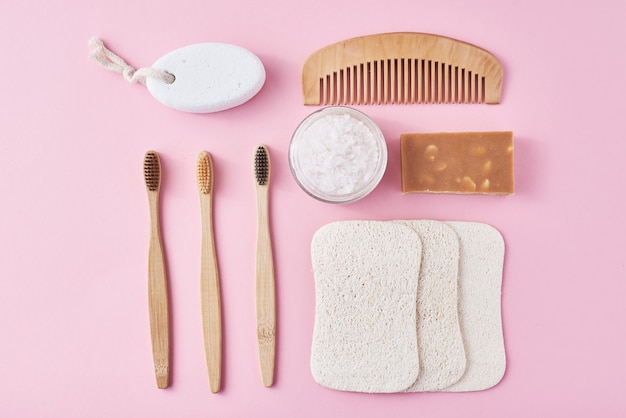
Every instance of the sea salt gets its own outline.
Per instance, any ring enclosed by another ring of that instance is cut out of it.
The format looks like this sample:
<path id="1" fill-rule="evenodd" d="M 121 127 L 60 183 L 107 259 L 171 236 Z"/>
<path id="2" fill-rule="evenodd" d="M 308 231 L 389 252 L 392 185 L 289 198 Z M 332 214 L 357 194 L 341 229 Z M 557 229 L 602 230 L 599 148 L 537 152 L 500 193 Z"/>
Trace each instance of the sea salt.
<path id="1" fill-rule="evenodd" d="M 315 187 L 323 193 L 339 196 L 351 194 L 364 188 L 373 178 L 380 157 L 376 138 L 369 128 L 361 121 L 348 114 L 342 115 L 328 115 L 312 123 L 304 133 L 299 146 L 300 166 L 303 176 Z"/>

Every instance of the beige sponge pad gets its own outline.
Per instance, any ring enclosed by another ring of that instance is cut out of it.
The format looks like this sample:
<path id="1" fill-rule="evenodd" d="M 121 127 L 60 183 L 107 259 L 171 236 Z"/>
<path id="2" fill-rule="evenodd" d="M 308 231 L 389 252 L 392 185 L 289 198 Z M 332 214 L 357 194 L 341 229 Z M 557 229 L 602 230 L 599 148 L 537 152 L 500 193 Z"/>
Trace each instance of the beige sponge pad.
<path id="1" fill-rule="evenodd" d="M 311 246 L 312 263 L 315 280 L 316 304 L 311 359 L 311 372 L 316 382 L 331 389 L 360 392 L 397 392 L 405 390 L 417 380 L 419 369 L 416 322 L 417 290 L 422 248 L 420 238 L 411 228 L 396 222 L 362 221 L 341 221 L 325 225 L 315 233 Z"/>
<path id="2" fill-rule="evenodd" d="M 420 370 L 418 379 L 407 391 L 437 391 L 449 386 L 458 381 L 464 373 L 466 366 L 466 360 L 459 322 L 457 303 L 458 299 L 457 291 L 459 258 L 459 240 L 453 229 L 444 223 L 428 220 L 400 221 L 410 227 L 418 234 L 422 242 L 423 249 L 417 296 L 417 329 Z"/>
<path id="3" fill-rule="evenodd" d="M 504 240 L 500 233 L 490 225 L 470 222 L 447 222 L 458 235 L 460 244 L 459 287 L 459 316 L 467 359 L 466 371 L 459 381 L 444 390 L 452 392 L 475 391 L 487 389 L 497 384 L 503 377 L 506 365 L 501 313 L 501 294 L 504 252 Z"/>

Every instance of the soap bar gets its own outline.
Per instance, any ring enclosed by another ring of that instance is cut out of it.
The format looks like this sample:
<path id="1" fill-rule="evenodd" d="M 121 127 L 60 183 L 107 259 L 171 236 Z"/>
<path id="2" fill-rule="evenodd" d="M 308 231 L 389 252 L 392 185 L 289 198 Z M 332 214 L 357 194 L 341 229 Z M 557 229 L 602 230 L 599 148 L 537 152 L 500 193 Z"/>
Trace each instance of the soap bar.
<path id="1" fill-rule="evenodd" d="M 498 194 L 505 195 L 514 193 L 513 146 L 513 132 L 469 132 L 447 133 L 401 134 L 402 193 L 458 193 L 481 194 Z"/>
<path id="2" fill-rule="evenodd" d="M 259 92 L 266 79 L 265 69 L 259 58 L 247 49 L 235 45 L 220 43 L 202 43 L 191 45 L 172 51 L 158 60 L 152 65 L 154 69 L 174 74 L 175 80 L 171 85 L 158 80 L 148 78 L 145 83 L 149 91 L 160 103 L 175 109 L 195 113 L 208 113 L 222 111 L 242 104 L 249 100 Z"/>

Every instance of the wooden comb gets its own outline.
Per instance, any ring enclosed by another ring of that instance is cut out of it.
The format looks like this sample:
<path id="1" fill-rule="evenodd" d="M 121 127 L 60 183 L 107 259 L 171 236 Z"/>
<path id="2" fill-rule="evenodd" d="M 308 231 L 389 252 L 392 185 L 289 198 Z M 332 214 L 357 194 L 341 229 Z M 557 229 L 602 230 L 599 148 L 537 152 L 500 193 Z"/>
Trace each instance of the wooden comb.
<path id="1" fill-rule="evenodd" d="M 438 35 L 405 32 L 368 35 L 341 41 L 318 50 L 307 59 L 302 69 L 302 85 L 305 105 L 340 105 L 412 103 L 481 103 L 494 104 L 499 103 L 502 83 L 502 66 L 494 55 L 483 49 L 465 42 Z"/>

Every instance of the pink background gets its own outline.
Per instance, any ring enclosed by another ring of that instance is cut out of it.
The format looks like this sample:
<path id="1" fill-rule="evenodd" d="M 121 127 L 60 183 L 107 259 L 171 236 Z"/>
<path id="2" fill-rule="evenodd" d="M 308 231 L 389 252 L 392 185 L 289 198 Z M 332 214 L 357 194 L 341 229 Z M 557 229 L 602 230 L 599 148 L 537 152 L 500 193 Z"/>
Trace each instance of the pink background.
<path id="1" fill-rule="evenodd" d="M 179 1 L 116 0 L 84 2 L 76 0 L 13 2 L 0 2 L 1 97 L 0 126 L 0 370 L 0 415 L 8 417 L 201 417 L 427 416 L 432 417 L 625 416 L 626 359 L 624 176 L 624 100 L 626 96 L 624 6 L 617 0 L 584 1 L 414 0 L 392 1 L 353 0 Z M 314 314 L 314 288 L 308 249 L 313 232 L 328 222 L 345 219 L 397 219 L 401 218 L 481 221 L 497 226 L 507 241 L 502 304 L 508 367 L 503 381 L 493 389 L 479 393 L 373 395 L 335 392 L 316 385 L 308 371 Z M 345 206 L 322 204 L 305 195 L 292 179 L 287 162 L 288 141 L 297 124 L 317 107 L 302 106 L 299 70 L 309 54 L 326 45 L 354 36 L 393 31 L 418 31 L 445 35 L 483 46 L 501 59 L 506 74 L 501 105 L 358 106 L 378 123 L 388 140 L 389 166 L 380 186 L 367 199 Z M 208 115 L 185 114 L 161 106 L 141 85 L 131 85 L 88 59 L 88 39 L 96 34 L 134 66 L 147 66 L 171 50 L 196 42 L 228 42 L 248 48 L 259 56 L 267 69 L 267 83 L 255 98 L 239 108 Z M 512 197 L 400 195 L 399 135 L 403 132 L 514 130 L 517 193 Z M 252 154 L 257 143 L 269 145 L 272 162 L 271 208 L 279 318 L 275 387 L 266 390 L 260 383 L 254 317 L 255 196 L 252 175 Z M 195 158 L 200 150 L 212 152 L 216 171 L 215 220 L 223 303 L 225 349 L 223 392 L 210 394 L 203 352 L 199 298 L 199 206 L 195 177 Z M 162 223 L 171 292 L 173 351 L 171 388 L 157 391 L 153 375 L 148 326 L 147 279 L 148 208 L 141 166 L 145 150 L 158 150 L 163 162 Z"/>

